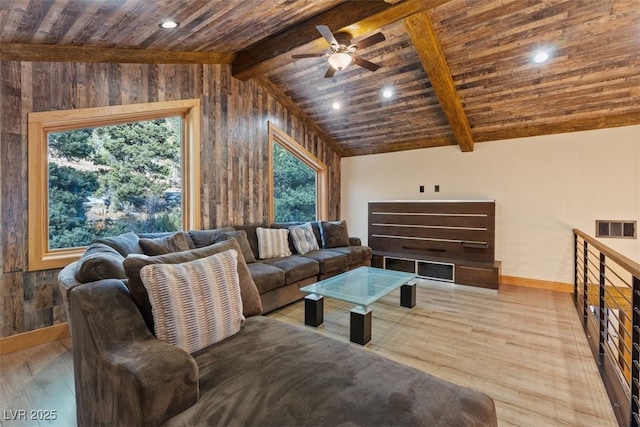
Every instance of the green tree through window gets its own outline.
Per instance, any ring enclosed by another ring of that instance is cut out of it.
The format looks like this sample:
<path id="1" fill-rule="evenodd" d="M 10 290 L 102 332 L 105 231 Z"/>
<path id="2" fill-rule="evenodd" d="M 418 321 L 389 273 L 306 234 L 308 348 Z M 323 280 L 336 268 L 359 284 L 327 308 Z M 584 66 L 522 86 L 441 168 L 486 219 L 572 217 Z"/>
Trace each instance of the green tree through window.
<path id="1" fill-rule="evenodd" d="M 49 247 L 53 249 L 87 246 L 94 238 L 118 234 L 125 231 L 146 232 L 175 231 L 181 229 L 182 223 L 180 204 L 181 198 L 181 117 L 173 117 L 129 123 L 48 133 L 49 169 Z"/>
<path id="2" fill-rule="evenodd" d="M 296 221 L 312 221 L 316 219 L 316 202 L 317 198 L 316 189 L 316 172 L 291 153 L 275 142 L 273 148 L 273 181 L 274 203 L 274 219 L 279 222 Z"/>

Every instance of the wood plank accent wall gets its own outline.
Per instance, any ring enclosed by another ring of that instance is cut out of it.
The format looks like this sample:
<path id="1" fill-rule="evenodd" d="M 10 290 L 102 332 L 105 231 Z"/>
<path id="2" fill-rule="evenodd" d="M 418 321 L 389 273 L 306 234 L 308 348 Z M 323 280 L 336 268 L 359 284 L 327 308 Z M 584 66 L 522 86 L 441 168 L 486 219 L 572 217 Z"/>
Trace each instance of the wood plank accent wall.
<path id="1" fill-rule="evenodd" d="M 200 98 L 202 107 L 201 152 L 201 210 L 203 228 L 268 221 L 267 121 L 271 121 L 326 164 L 329 170 L 329 219 L 337 219 L 340 212 L 340 158 L 325 141 L 316 135 L 301 121 L 253 81 L 243 82 L 232 77 L 230 65 L 164 65 L 140 64 L 12 62 L 4 61 L 0 64 L 0 254 L 2 266 L 0 289 L 0 338 L 57 324 L 66 321 L 61 297 L 56 283 L 58 270 L 27 272 L 27 114 L 31 112 L 93 107 L 194 98 Z"/>

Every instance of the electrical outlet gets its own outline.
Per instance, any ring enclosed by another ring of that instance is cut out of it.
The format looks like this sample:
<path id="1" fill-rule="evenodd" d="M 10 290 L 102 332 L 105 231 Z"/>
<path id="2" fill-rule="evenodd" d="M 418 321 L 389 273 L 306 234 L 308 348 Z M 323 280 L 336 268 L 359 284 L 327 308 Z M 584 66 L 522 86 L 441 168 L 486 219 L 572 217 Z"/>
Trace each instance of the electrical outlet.
<path id="1" fill-rule="evenodd" d="M 420 193 L 424 193 L 425 191 L 425 187 L 424 185 L 420 185 L 419 187 L 419 191 Z"/>
<path id="2" fill-rule="evenodd" d="M 435 185 L 434 188 L 434 192 L 440 192 L 440 185 Z"/>

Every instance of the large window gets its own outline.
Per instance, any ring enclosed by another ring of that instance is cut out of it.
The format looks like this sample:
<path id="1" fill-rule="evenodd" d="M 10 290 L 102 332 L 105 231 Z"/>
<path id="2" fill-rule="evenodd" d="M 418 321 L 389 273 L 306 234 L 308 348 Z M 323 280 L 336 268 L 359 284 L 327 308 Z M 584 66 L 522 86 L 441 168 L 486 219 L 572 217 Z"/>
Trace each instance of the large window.
<path id="1" fill-rule="evenodd" d="M 60 267 L 75 259 L 94 238 L 116 235 L 128 231 L 143 233 L 169 231 L 199 227 L 199 100 L 179 101 L 66 111 L 35 113 L 29 114 L 29 170 L 29 197 L 29 270 Z"/>
<path id="2" fill-rule="evenodd" d="M 270 171 L 270 204 L 271 220 L 277 222 L 300 221 L 307 221 L 327 219 L 328 213 L 327 168 L 325 164 L 303 147 L 271 123 L 269 123 Z"/>

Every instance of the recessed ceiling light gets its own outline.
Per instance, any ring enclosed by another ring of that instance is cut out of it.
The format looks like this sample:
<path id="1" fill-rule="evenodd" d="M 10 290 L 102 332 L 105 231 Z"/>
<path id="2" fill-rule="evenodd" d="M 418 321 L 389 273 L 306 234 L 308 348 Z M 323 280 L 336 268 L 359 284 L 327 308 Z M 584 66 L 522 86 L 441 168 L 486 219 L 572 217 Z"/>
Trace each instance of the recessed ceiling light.
<path id="1" fill-rule="evenodd" d="M 384 88 L 382 92 L 383 97 L 389 99 L 387 98 L 391 98 L 393 95 L 393 90 L 390 88 Z"/>
<path id="2" fill-rule="evenodd" d="M 540 64 L 546 62 L 549 58 L 549 53 L 545 51 L 539 51 L 534 54 L 534 56 L 533 61 L 538 64 Z"/>
<path id="3" fill-rule="evenodd" d="M 333 109 L 335 110 L 339 110 L 341 108 L 341 104 L 338 102 L 334 102 L 332 106 Z"/>
<path id="4" fill-rule="evenodd" d="M 169 21 L 165 21 L 159 24 L 160 27 L 164 29 L 173 29 L 178 27 L 180 25 L 177 22 L 168 20 Z"/>

